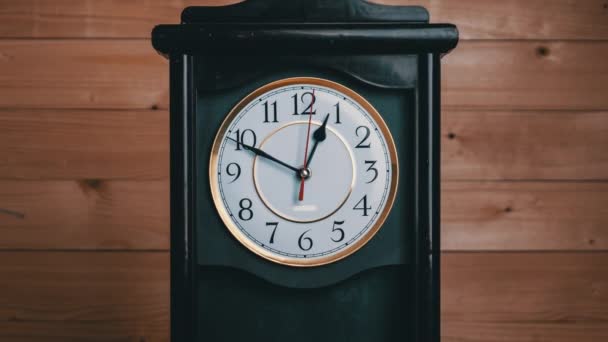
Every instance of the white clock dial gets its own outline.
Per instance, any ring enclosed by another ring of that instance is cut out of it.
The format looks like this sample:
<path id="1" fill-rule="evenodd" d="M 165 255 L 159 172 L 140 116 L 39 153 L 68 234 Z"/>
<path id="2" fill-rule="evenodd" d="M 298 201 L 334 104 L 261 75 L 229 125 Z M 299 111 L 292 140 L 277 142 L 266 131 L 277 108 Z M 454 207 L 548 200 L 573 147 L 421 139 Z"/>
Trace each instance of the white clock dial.
<path id="1" fill-rule="evenodd" d="M 241 101 L 228 115 L 215 139 L 210 164 L 210 178 L 213 200 L 223 221 L 232 234 L 245 246 L 255 253 L 269 260 L 291 266 L 317 266 L 336 261 L 353 253 L 369 241 L 382 225 L 393 203 L 397 187 L 398 171 L 395 146 L 389 131 L 379 114 L 368 102 L 355 92 L 339 84 L 327 80 L 301 77 L 277 81 L 260 88 Z"/>

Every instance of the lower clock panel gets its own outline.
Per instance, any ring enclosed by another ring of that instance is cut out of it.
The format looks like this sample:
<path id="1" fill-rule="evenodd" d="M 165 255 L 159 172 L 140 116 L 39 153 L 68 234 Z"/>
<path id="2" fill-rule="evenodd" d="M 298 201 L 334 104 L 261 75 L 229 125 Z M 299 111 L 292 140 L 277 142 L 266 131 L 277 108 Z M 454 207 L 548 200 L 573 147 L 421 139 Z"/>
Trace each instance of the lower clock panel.
<path id="1" fill-rule="evenodd" d="M 356 342 L 409 340 L 413 332 L 414 316 L 413 280 L 408 278 L 414 273 L 408 265 L 378 267 L 365 271 L 343 281 L 330 286 L 312 289 L 290 289 L 270 283 L 244 271 L 223 267 L 199 267 L 198 307 L 203 309 L 198 312 L 198 341 L 213 342 L 270 341 L 309 342 L 313 341 Z"/>

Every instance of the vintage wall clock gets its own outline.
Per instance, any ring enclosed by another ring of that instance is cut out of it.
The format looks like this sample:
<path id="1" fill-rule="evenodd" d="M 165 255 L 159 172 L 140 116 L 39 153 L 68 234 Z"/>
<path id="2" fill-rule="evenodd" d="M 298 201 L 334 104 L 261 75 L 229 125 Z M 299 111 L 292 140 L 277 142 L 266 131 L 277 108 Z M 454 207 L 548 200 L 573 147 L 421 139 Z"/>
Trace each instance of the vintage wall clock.
<path id="1" fill-rule="evenodd" d="M 181 25 L 157 25 L 152 34 L 154 48 L 170 59 L 171 87 L 171 330 L 172 341 L 439 341 L 439 72 L 441 56 L 455 47 L 459 37 L 453 24 L 428 24 L 428 13 L 421 7 L 384 6 L 359 0 L 249 0 L 238 4 L 218 7 L 189 7 L 183 11 Z"/>

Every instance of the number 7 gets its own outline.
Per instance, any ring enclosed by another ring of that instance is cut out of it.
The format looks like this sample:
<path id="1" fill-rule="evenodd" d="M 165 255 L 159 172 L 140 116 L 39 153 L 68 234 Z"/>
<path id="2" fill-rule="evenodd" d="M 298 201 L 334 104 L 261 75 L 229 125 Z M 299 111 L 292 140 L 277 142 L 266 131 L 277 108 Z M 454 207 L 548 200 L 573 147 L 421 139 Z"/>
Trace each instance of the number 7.
<path id="1" fill-rule="evenodd" d="M 266 226 L 274 226 L 274 228 L 270 237 L 269 243 L 272 244 L 274 243 L 274 239 L 277 228 L 279 223 L 277 222 L 268 222 L 267 221 Z"/>

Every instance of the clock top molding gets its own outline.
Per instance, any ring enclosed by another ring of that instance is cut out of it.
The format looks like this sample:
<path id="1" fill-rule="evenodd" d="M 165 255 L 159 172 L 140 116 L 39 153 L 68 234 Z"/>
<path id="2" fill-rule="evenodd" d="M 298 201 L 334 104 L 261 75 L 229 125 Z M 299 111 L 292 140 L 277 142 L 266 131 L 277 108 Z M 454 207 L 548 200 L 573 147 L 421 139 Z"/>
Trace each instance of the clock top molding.
<path id="1" fill-rule="evenodd" d="M 429 22 L 429 14 L 425 8 L 418 6 L 390 6 L 372 3 L 362 0 L 248 0 L 227 6 L 196 6 L 188 7 L 182 12 L 182 23 L 240 22 L 324 22 L 360 22 L 364 23 L 377 22 L 424 23 Z"/>
<path id="2" fill-rule="evenodd" d="M 165 55 L 176 54 L 220 54 L 241 53 L 245 50 L 250 55 L 262 55 L 278 52 L 285 55 L 307 54 L 314 50 L 316 54 L 327 55 L 346 53 L 361 54 L 396 53 L 447 53 L 457 45 L 458 32 L 455 26 L 450 24 L 430 24 L 427 10 L 417 6 L 391 6 L 375 4 L 360 0 L 248 0 L 234 5 L 213 7 L 207 6 L 187 7 L 182 13 L 181 24 L 157 25 L 152 32 L 152 43 L 156 50 Z"/>

